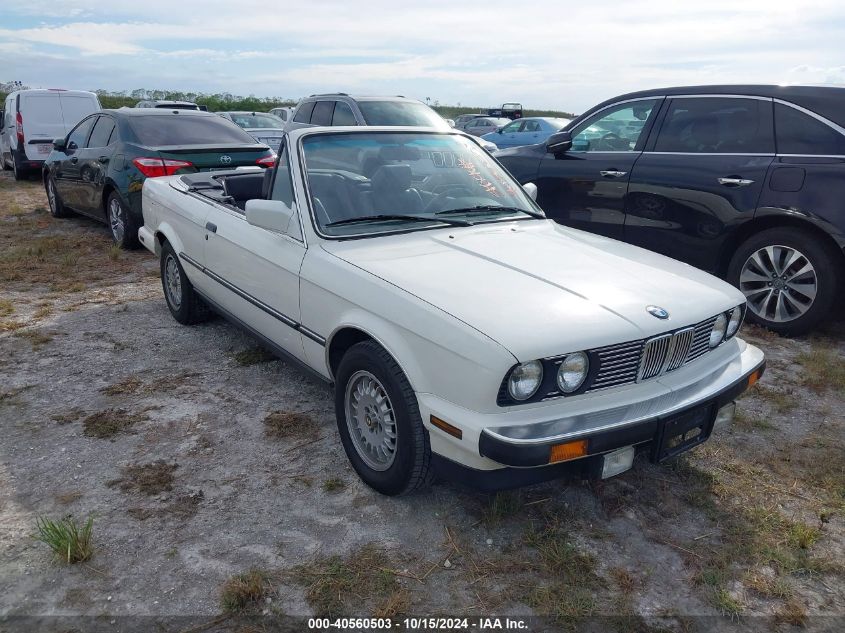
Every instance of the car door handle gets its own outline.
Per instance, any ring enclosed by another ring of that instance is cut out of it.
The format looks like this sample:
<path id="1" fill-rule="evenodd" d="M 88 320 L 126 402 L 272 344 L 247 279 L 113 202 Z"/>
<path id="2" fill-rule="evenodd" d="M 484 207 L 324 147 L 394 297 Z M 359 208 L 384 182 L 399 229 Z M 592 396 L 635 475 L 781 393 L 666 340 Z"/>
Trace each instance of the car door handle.
<path id="1" fill-rule="evenodd" d="M 104 155 L 97 158 L 98 162 L 102 164 L 107 164 L 109 161 L 109 157 Z"/>
<path id="2" fill-rule="evenodd" d="M 78 163 L 79 158 L 75 156 L 70 158 L 70 162 L 74 164 Z"/>
<path id="3" fill-rule="evenodd" d="M 217 228 L 216 224 L 209 222 L 207 222 L 205 226 L 206 230 L 216 234 Z"/>
<path id="4" fill-rule="evenodd" d="M 610 178 L 619 178 L 624 176 L 628 173 L 627 171 L 611 170 L 603 170 L 599 172 L 603 177 Z"/>
<path id="5" fill-rule="evenodd" d="M 754 183 L 754 181 L 749 179 L 745 179 L 738 177 L 721 177 L 717 179 L 719 184 L 730 187 L 737 187 L 749 185 Z"/>

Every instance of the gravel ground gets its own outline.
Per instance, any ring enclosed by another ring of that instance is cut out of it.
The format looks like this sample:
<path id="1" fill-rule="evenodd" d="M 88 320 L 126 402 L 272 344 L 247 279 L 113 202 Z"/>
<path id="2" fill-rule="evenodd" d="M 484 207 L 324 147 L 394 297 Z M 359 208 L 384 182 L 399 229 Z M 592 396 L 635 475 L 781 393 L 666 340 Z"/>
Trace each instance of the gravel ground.
<path id="1" fill-rule="evenodd" d="M 118 631 L 128 616 L 150 616 L 164 630 L 190 629 L 195 623 L 167 618 L 184 615 L 225 627 L 229 614 L 488 615 L 492 613 L 548 616 L 547 631 L 580 626 L 600 630 L 820 629 L 843 630 L 845 611 L 845 323 L 834 323 L 813 338 L 786 340 L 749 327 L 744 335 L 766 350 L 770 368 L 761 384 L 739 402 L 741 415 L 734 428 L 672 464 L 657 467 L 642 461 L 621 477 L 597 484 L 555 482 L 491 496 L 442 481 L 425 493 L 398 499 L 381 497 L 363 485 L 349 467 L 336 433 L 330 388 L 260 351 L 255 341 L 221 319 L 191 328 L 178 325 L 169 315 L 162 296 L 156 260 L 146 252 L 123 253 L 110 247 L 105 226 L 80 217 L 50 219 L 40 183 L 14 183 L 6 172 L 0 179 L 0 630 L 24 628 L 33 622 L 16 616 L 97 616 Z M 34 537 L 37 519 L 69 516 L 80 523 L 93 515 L 92 558 L 66 565 Z M 251 570 L 258 580 L 254 592 L 241 590 L 249 578 L 232 578 Z"/>

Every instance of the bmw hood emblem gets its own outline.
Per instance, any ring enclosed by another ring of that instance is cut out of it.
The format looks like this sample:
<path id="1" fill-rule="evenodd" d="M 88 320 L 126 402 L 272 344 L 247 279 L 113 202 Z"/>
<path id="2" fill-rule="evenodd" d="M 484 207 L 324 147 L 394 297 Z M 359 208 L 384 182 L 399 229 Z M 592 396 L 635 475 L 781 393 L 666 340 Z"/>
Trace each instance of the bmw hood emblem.
<path id="1" fill-rule="evenodd" d="M 664 320 L 668 319 L 669 315 L 668 311 L 661 307 L 652 305 L 646 306 L 646 311 L 653 316 L 659 319 Z"/>
<path id="2" fill-rule="evenodd" d="M 227 165 L 231 163 L 232 162 L 232 158 L 228 155 L 222 155 L 220 158 L 220 162 L 225 165 Z"/>

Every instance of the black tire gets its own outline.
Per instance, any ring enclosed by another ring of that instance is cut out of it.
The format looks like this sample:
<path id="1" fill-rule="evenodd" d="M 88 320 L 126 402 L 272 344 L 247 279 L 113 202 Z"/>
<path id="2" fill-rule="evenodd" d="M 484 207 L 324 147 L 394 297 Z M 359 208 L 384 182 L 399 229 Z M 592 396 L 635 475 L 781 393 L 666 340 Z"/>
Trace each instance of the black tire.
<path id="1" fill-rule="evenodd" d="M 18 164 L 13 155 L 13 175 L 15 181 L 21 181 L 29 179 L 29 171 L 18 167 Z"/>
<path id="2" fill-rule="evenodd" d="M 160 264 L 161 281 L 166 302 L 173 317 L 180 323 L 184 325 L 195 324 L 207 320 L 211 314 L 208 307 L 195 291 L 182 266 L 178 256 L 169 242 L 164 242 L 162 249 Z M 167 273 L 168 266 L 173 266 L 173 272 L 178 273 L 178 289 L 174 287 L 169 288 L 168 283 L 171 278 Z"/>
<path id="3" fill-rule="evenodd" d="M 53 217 L 58 218 L 64 218 L 71 215 L 70 211 L 66 208 L 56 187 L 55 180 L 51 175 L 47 175 L 45 181 L 45 188 L 47 195 L 50 212 Z"/>
<path id="4" fill-rule="evenodd" d="M 116 191 L 112 191 L 107 198 L 105 207 L 106 219 L 110 228 L 114 242 L 123 249 L 128 250 L 133 250 L 139 248 L 138 228 L 137 224 L 120 196 Z"/>
<path id="5" fill-rule="evenodd" d="M 403 371 L 387 351 L 373 341 L 364 341 L 351 347 L 342 358 L 336 375 L 335 400 L 337 426 L 344 449 L 354 469 L 365 483 L 380 493 L 391 496 L 402 495 L 428 487 L 434 478 L 431 463 L 431 451 L 428 433 L 423 425 L 415 395 Z M 385 470 L 377 470 L 368 465 L 360 455 L 353 442 L 347 422 L 346 403 L 346 391 L 351 379 L 360 371 L 368 372 L 382 384 L 392 405 L 396 427 L 396 447 L 392 464 Z"/>
<path id="6" fill-rule="evenodd" d="M 793 249 L 803 255 L 815 271 L 816 293 L 803 314 L 792 317 L 787 320 L 778 320 L 772 311 L 754 310 L 750 299 L 746 319 L 782 335 L 791 336 L 805 334 L 814 328 L 831 313 L 842 279 L 843 260 L 841 255 L 815 233 L 804 229 L 791 227 L 778 227 L 762 231 L 751 237 L 739 246 L 732 258 L 728 268 L 727 279 L 730 283 L 741 289 L 740 276 L 746 263 L 753 254 L 768 246 L 781 246 Z"/>

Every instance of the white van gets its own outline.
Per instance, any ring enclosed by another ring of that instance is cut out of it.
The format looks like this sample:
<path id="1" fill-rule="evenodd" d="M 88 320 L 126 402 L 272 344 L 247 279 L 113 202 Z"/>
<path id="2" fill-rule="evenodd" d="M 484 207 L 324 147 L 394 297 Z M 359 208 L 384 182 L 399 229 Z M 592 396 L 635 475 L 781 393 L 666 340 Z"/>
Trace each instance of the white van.
<path id="1" fill-rule="evenodd" d="M 4 170 L 10 168 L 14 170 L 16 180 L 21 180 L 33 171 L 40 171 L 42 165 L 52 150 L 52 140 L 65 136 L 83 117 L 102 109 L 97 96 L 92 92 L 55 89 L 32 89 L 12 92 L 7 96 L 3 109 L 0 131 L 0 161 Z"/>

